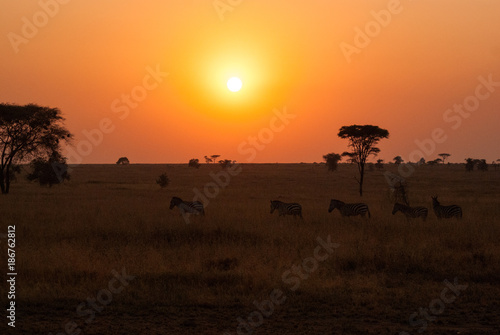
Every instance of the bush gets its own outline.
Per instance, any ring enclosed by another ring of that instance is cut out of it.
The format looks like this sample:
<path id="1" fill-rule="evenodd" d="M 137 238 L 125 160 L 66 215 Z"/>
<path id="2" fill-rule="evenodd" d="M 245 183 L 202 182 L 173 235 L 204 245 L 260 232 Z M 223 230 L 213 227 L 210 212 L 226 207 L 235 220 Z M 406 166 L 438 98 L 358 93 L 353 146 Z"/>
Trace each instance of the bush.
<path id="1" fill-rule="evenodd" d="M 28 180 L 33 181 L 38 180 L 39 184 L 43 186 L 47 184 L 50 188 L 53 185 L 61 183 L 65 180 L 69 180 L 70 178 L 68 171 L 68 167 L 65 160 L 60 157 L 53 157 L 46 161 L 41 158 L 34 159 L 30 164 L 32 171 L 27 177 Z"/>
<path id="2" fill-rule="evenodd" d="M 156 181 L 156 182 L 161 188 L 165 188 L 169 185 L 170 181 L 166 174 L 167 173 L 164 173 L 160 175 Z"/>
<path id="3" fill-rule="evenodd" d="M 341 155 L 334 153 L 330 153 L 328 154 L 323 156 L 324 161 L 325 161 L 328 168 L 328 171 L 333 171 L 337 170 L 338 164 L 338 163 L 341 159 Z"/>
<path id="4" fill-rule="evenodd" d="M 200 166 L 199 159 L 190 159 L 189 163 L 188 164 L 189 167 L 199 168 Z"/>
<path id="5" fill-rule="evenodd" d="M 128 158 L 126 157 L 120 157 L 116 163 L 118 165 L 128 165 L 130 163 Z"/>
<path id="6" fill-rule="evenodd" d="M 223 169 L 226 168 L 230 167 L 237 161 L 233 161 L 226 159 L 224 160 L 220 160 L 219 163 Z"/>

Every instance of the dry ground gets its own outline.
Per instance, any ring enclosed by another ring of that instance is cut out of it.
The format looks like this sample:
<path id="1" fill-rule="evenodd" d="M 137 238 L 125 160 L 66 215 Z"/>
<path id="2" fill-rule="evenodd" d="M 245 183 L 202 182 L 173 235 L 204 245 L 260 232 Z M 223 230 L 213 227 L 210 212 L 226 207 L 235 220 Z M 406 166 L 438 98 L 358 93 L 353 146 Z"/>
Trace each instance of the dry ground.
<path id="1" fill-rule="evenodd" d="M 431 209 L 428 221 L 407 222 L 401 214 L 391 215 L 392 204 L 383 171 L 367 171 L 364 199 L 371 208 L 372 219 L 357 218 L 342 220 L 338 211 L 327 213 L 330 198 L 335 198 L 349 202 L 360 201 L 355 180 L 355 166 L 341 165 L 338 172 L 328 173 L 324 165 L 302 164 L 242 165 L 242 171 L 210 201 L 204 218 L 193 218 L 187 225 L 177 210 L 167 209 L 173 195 L 189 200 L 212 179 L 209 174 L 220 172 L 219 166 L 203 166 L 198 170 L 182 165 L 84 165 L 73 168 L 71 182 L 51 188 L 43 188 L 20 179 L 0 201 L 1 233 L 5 233 L 9 224 L 16 224 L 17 276 L 17 320 L 14 334 L 77 334 L 81 328 L 81 334 L 237 334 L 239 317 L 246 320 L 257 308 L 252 302 L 267 300 L 276 288 L 287 298 L 254 330 L 253 334 L 398 334 L 401 330 L 415 335 L 423 328 L 424 314 L 411 317 L 413 313 L 430 313 L 425 334 L 500 334 L 500 171 L 466 173 L 463 164 L 418 168 L 408 180 L 412 205 L 432 206 L 430 196 L 437 194 L 443 204 L 458 204 L 463 207 L 464 219 L 437 221 Z M 295 292 L 282 277 L 284 273 L 314 254 L 318 238 L 328 238 L 341 245 L 306 278 Z M 76 312 L 79 304 L 88 309 L 87 300 L 107 288 L 115 270 L 120 272 L 122 268 L 135 277 L 121 292 L 113 294 L 110 303 L 96 306 L 95 318 Z M 268 213 L 271 199 L 301 202 L 305 220 L 278 217 Z M 439 304 L 446 280 L 453 282 L 456 277 L 459 284 L 467 285 L 453 302 Z M 172 183 L 162 191 L 153 181 L 165 171 Z M 3 306 L 6 302 L 5 283 L 1 287 Z M 0 267 L 6 270 L 6 259 L 3 255 Z M 4 316 L 0 332 L 7 328 Z M 249 333 L 248 329 L 240 328 L 240 333 Z M 2 239 L 2 254 L 7 247 Z"/>

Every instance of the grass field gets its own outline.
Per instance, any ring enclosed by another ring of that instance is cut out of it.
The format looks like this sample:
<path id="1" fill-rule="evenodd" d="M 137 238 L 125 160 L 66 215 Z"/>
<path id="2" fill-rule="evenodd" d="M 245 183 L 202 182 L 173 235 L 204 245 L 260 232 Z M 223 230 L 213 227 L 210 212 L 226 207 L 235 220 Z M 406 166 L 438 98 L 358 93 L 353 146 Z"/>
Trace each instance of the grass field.
<path id="1" fill-rule="evenodd" d="M 407 222 L 402 214 L 390 215 L 393 205 L 383 171 L 368 171 L 362 200 L 358 195 L 354 166 L 340 165 L 338 171 L 329 173 L 323 164 L 279 164 L 241 165 L 241 172 L 207 204 L 205 217 L 192 217 L 187 225 L 177 209 L 167 209 L 172 195 L 192 201 L 195 187 L 200 190 L 213 179 L 209 174 L 221 171 L 220 167 L 203 165 L 197 170 L 185 165 L 84 165 L 73 168 L 71 182 L 50 188 L 42 188 L 19 177 L 8 196 L 3 196 L 0 202 L 1 233 L 6 233 L 8 225 L 16 224 L 17 305 L 16 334 L 97 334 L 288 334 L 397 334 L 402 331 L 417 335 L 421 329 L 429 334 L 500 334 L 500 171 L 466 173 L 463 165 L 424 166 L 419 168 L 408 179 L 411 204 L 429 207 L 429 219 Z M 353 218 L 343 220 L 337 210 L 329 214 L 327 210 L 331 198 L 351 202 L 364 201 L 370 206 L 371 219 Z M 457 204 L 463 207 L 463 220 L 437 220 L 431 208 L 431 195 L 438 195 L 442 204 Z M 302 203 L 304 220 L 270 214 L 269 200 Z M 326 240 L 340 244 L 325 260 L 311 263 L 320 239 Z M 109 298 L 109 282 L 123 269 L 134 278 Z M 170 186 L 161 190 L 154 180 L 164 171 L 170 179 Z M 253 302 L 272 301 L 273 293 L 281 292 L 279 303 L 264 303 L 264 313 Z M 455 294 L 444 281 L 454 282 L 455 278 L 462 287 Z M 6 257 L 1 257 L 1 269 L 7 269 Z M 302 264 L 302 273 L 293 274 L 295 267 Z M 387 165 L 386 170 L 396 171 L 395 165 Z M 93 306 L 88 297 L 98 297 Z M 5 240 L 1 239 L 2 249 L 6 252 Z"/>

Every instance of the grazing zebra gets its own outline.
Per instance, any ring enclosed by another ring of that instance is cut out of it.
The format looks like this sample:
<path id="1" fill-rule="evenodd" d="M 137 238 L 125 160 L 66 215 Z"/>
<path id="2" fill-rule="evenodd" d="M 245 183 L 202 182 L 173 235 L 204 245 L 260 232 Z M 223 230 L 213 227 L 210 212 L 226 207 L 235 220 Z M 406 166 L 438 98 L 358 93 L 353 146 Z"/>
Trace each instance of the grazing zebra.
<path id="1" fill-rule="evenodd" d="M 343 202 L 338 200 L 332 199 L 329 207 L 328 212 L 330 213 L 337 208 L 340 212 L 343 217 L 348 216 L 353 216 L 360 215 L 364 218 L 366 213 L 370 219 L 371 215 L 369 209 L 367 205 L 363 203 L 359 203 L 347 204 Z"/>
<path id="2" fill-rule="evenodd" d="M 437 198 L 438 198 L 436 195 L 435 197 L 431 197 L 433 202 L 433 209 L 438 219 L 456 217 L 457 219 L 461 219 L 462 217 L 462 210 L 460 206 L 456 205 L 442 206 L 439 202 Z"/>
<path id="3" fill-rule="evenodd" d="M 428 209 L 424 207 L 410 207 L 403 204 L 397 203 L 395 203 L 392 213 L 393 215 L 395 214 L 399 211 L 403 213 L 406 217 L 407 219 L 420 217 L 425 221 L 428 215 Z"/>
<path id="4" fill-rule="evenodd" d="M 173 209 L 176 205 L 183 216 L 185 213 L 189 213 L 199 215 L 199 214 L 203 215 L 205 214 L 203 205 L 200 201 L 188 202 L 184 201 L 178 197 L 173 197 L 171 200 L 169 209 Z"/>
<path id="5" fill-rule="evenodd" d="M 280 201 L 274 200 L 275 201 L 271 201 L 270 210 L 271 215 L 275 210 L 278 210 L 279 214 L 279 216 L 292 215 L 295 217 L 298 216 L 302 219 L 302 208 L 300 204 L 296 203 L 284 203 Z"/>

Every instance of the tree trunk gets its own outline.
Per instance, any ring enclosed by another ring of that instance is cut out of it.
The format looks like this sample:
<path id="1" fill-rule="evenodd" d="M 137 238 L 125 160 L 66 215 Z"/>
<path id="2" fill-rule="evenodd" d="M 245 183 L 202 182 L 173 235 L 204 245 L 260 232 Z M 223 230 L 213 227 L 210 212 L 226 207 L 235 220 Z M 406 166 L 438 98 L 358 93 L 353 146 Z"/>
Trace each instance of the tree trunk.
<path id="1" fill-rule="evenodd" d="M 6 168 L 5 179 L 5 194 L 7 194 L 9 193 L 10 185 L 10 164 L 8 164 Z"/>
<path id="2" fill-rule="evenodd" d="M 360 173 L 359 190 L 360 195 L 362 198 L 363 193 L 363 189 L 364 173 L 364 164 L 361 164 L 360 169 Z"/>
<path id="3" fill-rule="evenodd" d="M 7 193 L 5 189 L 4 174 L 4 169 L 3 169 L 1 170 L 0 171 L 0 189 L 2 194 L 6 194 Z"/>

